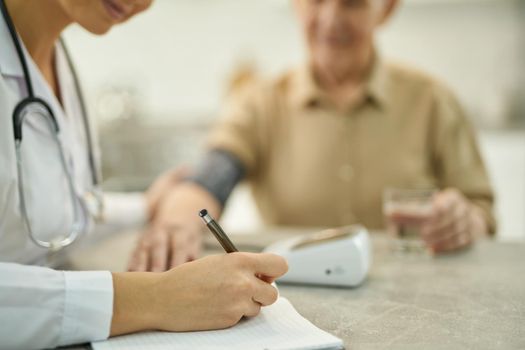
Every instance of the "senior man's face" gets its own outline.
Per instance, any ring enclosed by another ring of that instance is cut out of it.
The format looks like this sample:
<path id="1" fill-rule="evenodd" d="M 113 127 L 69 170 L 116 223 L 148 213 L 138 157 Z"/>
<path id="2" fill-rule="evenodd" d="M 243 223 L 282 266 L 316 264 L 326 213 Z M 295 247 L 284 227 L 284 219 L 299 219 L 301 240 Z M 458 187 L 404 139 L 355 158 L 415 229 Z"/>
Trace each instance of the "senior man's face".
<path id="1" fill-rule="evenodd" d="M 385 19 L 387 6 L 391 0 L 295 0 L 296 9 L 303 28 L 311 56 L 316 63 L 326 65 L 335 64 L 339 61 L 345 60 L 350 63 L 355 55 L 360 55 L 365 50 L 370 50 L 373 45 L 374 31 Z"/>

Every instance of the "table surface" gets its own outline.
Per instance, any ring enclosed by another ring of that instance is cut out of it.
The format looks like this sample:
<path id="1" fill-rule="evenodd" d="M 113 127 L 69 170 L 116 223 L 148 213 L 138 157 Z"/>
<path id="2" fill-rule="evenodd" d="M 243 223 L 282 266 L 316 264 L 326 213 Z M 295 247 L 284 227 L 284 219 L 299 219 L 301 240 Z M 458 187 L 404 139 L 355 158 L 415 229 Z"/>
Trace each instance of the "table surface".
<path id="1" fill-rule="evenodd" d="M 434 258 L 424 254 L 402 254 L 391 251 L 384 235 L 377 233 L 372 235 L 374 259 L 369 276 L 362 286 L 353 289 L 289 285 L 279 284 L 280 295 L 287 297 L 299 312 L 317 326 L 343 339 L 347 349 L 525 349 L 525 243 L 478 242 L 473 248 L 458 253 Z M 136 239 L 136 234 L 126 233 L 108 239 L 96 246 L 75 253 L 75 257 L 70 259 L 69 267 L 75 269 L 110 269 L 114 271 L 124 270 L 127 259 Z M 232 235 L 232 239 L 242 251 L 258 251 L 275 240 L 297 234 L 297 230 L 273 230 L 272 234 Z M 206 241 L 207 253 L 220 252 L 220 248 L 212 238 Z"/>

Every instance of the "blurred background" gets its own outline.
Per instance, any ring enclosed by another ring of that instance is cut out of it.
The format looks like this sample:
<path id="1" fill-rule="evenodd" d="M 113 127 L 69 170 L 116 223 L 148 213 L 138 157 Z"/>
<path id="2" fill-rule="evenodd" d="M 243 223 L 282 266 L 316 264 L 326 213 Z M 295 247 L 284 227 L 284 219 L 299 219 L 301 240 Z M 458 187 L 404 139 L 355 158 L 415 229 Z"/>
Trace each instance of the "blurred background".
<path id="1" fill-rule="evenodd" d="M 303 45 L 289 0 L 156 0 L 151 9 L 130 22 L 114 29 L 107 36 L 95 37 L 76 27 L 69 28 L 66 37 L 83 83 L 90 113 L 99 126 L 103 158 L 104 188 L 111 190 L 137 191 L 145 189 L 161 171 L 183 164 L 194 164 L 201 156 L 206 135 L 220 110 L 228 80 L 235 68 L 247 63 L 254 64 L 266 74 L 276 74 L 304 59 Z M 497 195 L 498 240 L 525 240 L 525 0 L 404 0 L 393 20 L 380 33 L 380 51 L 387 57 L 410 63 L 431 73 L 447 83 L 458 95 L 476 127 L 483 154 Z M 241 186 L 229 202 L 223 221 L 227 230 L 255 229 L 261 224 L 248 191 Z"/>

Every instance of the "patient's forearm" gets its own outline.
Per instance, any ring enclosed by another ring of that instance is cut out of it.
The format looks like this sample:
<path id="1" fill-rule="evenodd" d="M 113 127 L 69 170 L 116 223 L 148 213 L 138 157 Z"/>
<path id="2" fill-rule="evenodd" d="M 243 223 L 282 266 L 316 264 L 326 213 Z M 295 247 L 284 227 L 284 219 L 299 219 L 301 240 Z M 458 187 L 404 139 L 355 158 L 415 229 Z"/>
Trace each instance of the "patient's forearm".
<path id="1" fill-rule="evenodd" d="M 172 226 L 175 228 L 178 226 L 202 227 L 202 223 L 197 213 L 202 209 L 207 209 L 214 217 L 219 217 L 222 211 L 222 207 L 215 197 L 198 184 L 190 182 L 186 182 L 181 184 L 170 193 L 162 204 L 157 218 L 153 224 L 167 227 Z"/>

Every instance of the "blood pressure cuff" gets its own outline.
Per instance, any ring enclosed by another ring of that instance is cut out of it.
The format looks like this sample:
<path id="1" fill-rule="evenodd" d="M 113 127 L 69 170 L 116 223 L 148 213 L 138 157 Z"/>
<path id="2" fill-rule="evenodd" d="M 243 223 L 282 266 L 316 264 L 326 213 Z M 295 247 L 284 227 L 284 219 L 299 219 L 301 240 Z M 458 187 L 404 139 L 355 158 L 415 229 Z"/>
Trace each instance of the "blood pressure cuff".
<path id="1" fill-rule="evenodd" d="M 203 187 L 215 197 L 223 207 L 237 184 L 244 179 L 246 172 L 245 168 L 239 159 L 231 153 L 223 150 L 216 149 L 208 152 L 202 161 L 198 165 L 194 174 L 186 179 Z"/>

